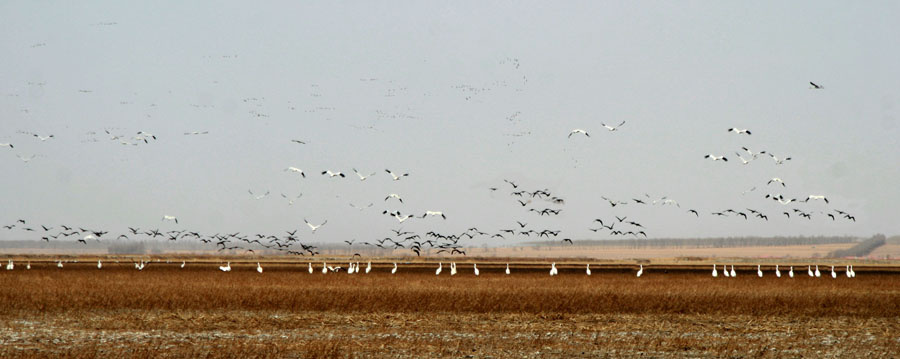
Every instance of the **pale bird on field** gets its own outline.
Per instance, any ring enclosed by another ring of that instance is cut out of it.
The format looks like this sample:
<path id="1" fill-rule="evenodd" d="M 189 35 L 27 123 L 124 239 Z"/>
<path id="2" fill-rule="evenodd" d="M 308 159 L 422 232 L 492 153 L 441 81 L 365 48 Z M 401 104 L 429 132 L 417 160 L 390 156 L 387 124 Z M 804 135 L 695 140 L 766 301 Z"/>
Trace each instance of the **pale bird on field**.
<path id="1" fill-rule="evenodd" d="M 776 263 L 776 270 L 775 268 L 776 277 L 779 278 L 781 277 L 781 273 L 779 269 L 779 267 Z"/>
<path id="2" fill-rule="evenodd" d="M 591 271 L 589 262 L 586 267 L 586 275 L 589 276 L 592 274 Z"/>
<path id="3" fill-rule="evenodd" d="M 834 279 L 838 278 L 837 277 L 837 275 L 835 271 L 834 270 L 834 266 L 831 266 L 831 277 Z"/>
<path id="4" fill-rule="evenodd" d="M 31 268 L 30 262 L 28 262 L 26 266 L 26 270 L 30 270 Z"/>
<path id="5" fill-rule="evenodd" d="M 9 260 L 6 266 L 6 270 L 13 270 L 14 268 L 14 264 L 12 260 Z"/>
<path id="6" fill-rule="evenodd" d="M 713 267 L 712 273 L 712 277 L 715 278 L 718 276 L 717 267 L 716 269 L 716 264 L 714 264 Z"/>
<path id="7" fill-rule="evenodd" d="M 817 264 L 815 270 L 814 274 L 815 272 L 815 277 L 821 277 L 821 274 L 819 270 L 818 266 Z"/>
<path id="8" fill-rule="evenodd" d="M 228 272 L 231 271 L 230 261 L 229 263 L 228 261 L 226 266 L 220 266 L 219 269 L 224 272 Z"/>
<path id="9" fill-rule="evenodd" d="M 97 268 L 100 269 L 102 269 L 102 264 L 101 260 L 98 260 L 97 264 Z"/>
<path id="10" fill-rule="evenodd" d="M 323 274 L 327 274 L 328 270 L 327 266 L 325 262 L 323 262 L 322 273 Z"/>
<path id="11" fill-rule="evenodd" d="M 186 263 L 187 262 L 183 261 L 180 266 L 181 270 L 182 269 L 185 267 Z"/>
<path id="12" fill-rule="evenodd" d="M 558 274 L 558 270 L 557 270 L 555 262 L 551 263 L 550 276 L 554 276 Z"/>
<path id="13" fill-rule="evenodd" d="M 391 272 L 391 274 L 395 274 L 397 271 L 398 267 L 396 262 L 394 262 L 394 266 Z"/>
<path id="14" fill-rule="evenodd" d="M 790 266 L 789 275 L 790 278 L 794 278 L 794 272 L 792 266 Z"/>
<path id="15" fill-rule="evenodd" d="M 643 268 L 641 263 L 639 271 L 636 274 L 637 277 L 641 277 L 641 276 L 643 273 Z"/>
<path id="16" fill-rule="evenodd" d="M 808 274 L 810 277 L 814 277 L 814 274 L 811 268 L 811 266 L 808 266 Z"/>
<path id="17" fill-rule="evenodd" d="M 450 275 L 453 276 L 457 274 L 457 268 L 455 262 L 451 262 L 450 269 Z"/>
<path id="18" fill-rule="evenodd" d="M 63 265 L 61 260 L 58 260 L 57 263 L 57 268 L 63 268 Z"/>
<path id="19" fill-rule="evenodd" d="M 851 278 L 855 278 L 855 272 L 852 265 L 851 264 L 849 269 L 851 274 Z"/>
<path id="20" fill-rule="evenodd" d="M 506 265 L 505 274 L 508 275 L 510 274 L 510 270 L 508 262 Z"/>
<path id="21" fill-rule="evenodd" d="M 308 270 L 309 274 L 313 274 L 314 271 L 312 266 L 310 261 L 310 263 L 308 263 Z"/>
<path id="22" fill-rule="evenodd" d="M 258 273 L 263 273 L 263 268 L 261 266 L 259 262 L 257 263 L 257 267 L 256 269 Z"/>
<path id="23" fill-rule="evenodd" d="M 730 277 L 730 274 L 727 268 L 727 265 L 723 265 L 723 275 L 726 277 Z"/>
<path id="24" fill-rule="evenodd" d="M 475 276 L 478 276 L 480 273 L 479 269 L 477 268 L 477 264 L 473 263 L 473 268 Z"/>
<path id="25" fill-rule="evenodd" d="M 761 269 L 759 264 L 758 267 L 757 271 L 758 277 L 762 278 L 763 276 L 763 271 L 762 273 Z"/>
<path id="26" fill-rule="evenodd" d="M 439 262 L 439 266 L 436 270 L 435 275 L 440 275 L 440 274 L 442 270 L 442 263 Z"/>
<path id="27" fill-rule="evenodd" d="M 365 270 L 365 273 L 368 274 L 372 269 L 371 262 L 370 260 L 367 264 L 367 266 Z"/>
<path id="28" fill-rule="evenodd" d="M 731 277 L 736 277 L 736 273 L 734 269 L 734 268 L 733 264 L 731 267 L 731 271 L 730 273 Z"/>

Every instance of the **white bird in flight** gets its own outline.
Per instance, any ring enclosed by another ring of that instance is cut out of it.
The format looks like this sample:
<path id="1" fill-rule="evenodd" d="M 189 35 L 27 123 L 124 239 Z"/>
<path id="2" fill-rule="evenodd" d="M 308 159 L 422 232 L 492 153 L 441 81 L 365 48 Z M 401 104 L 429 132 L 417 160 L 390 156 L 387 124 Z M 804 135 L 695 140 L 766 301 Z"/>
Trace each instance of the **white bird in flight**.
<path id="1" fill-rule="evenodd" d="M 367 208 L 373 207 L 374 203 L 371 203 L 367 206 L 361 207 L 363 206 L 357 206 L 352 203 L 349 203 L 350 206 L 361 211 Z"/>
<path id="2" fill-rule="evenodd" d="M 36 157 L 36 155 L 31 155 L 27 157 L 19 156 L 21 155 L 16 155 L 17 157 L 18 158 L 24 162 L 27 163 Z"/>
<path id="3" fill-rule="evenodd" d="M 740 135 L 741 134 L 751 135 L 751 131 L 747 129 L 731 128 L 727 130 L 729 131 L 727 132 L 735 132 L 735 133 Z"/>
<path id="4" fill-rule="evenodd" d="M 396 181 L 400 180 L 401 178 L 409 175 L 409 173 L 405 173 L 401 175 L 398 175 L 388 169 L 385 170 L 385 171 L 392 176 L 393 180 Z"/>
<path id="5" fill-rule="evenodd" d="M 280 195 L 288 201 L 288 205 L 293 205 L 294 201 L 302 197 L 303 195 L 302 193 L 297 196 L 294 198 L 290 198 L 284 194 L 283 193 Z"/>
<path id="6" fill-rule="evenodd" d="M 174 216 L 166 215 L 164 215 L 161 220 L 161 221 L 165 221 L 168 220 L 173 221 L 177 224 L 178 223 L 178 219 Z"/>
<path id="7" fill-rule="evenodd" d="M 376 174 L 378 172 L 374 172 L 368 175 L 364 175 L 357 170 L 358 169 L 353 168 L 354 173 L 360 178 L 360 181 L 364 181 L 370 177 Z"/>
<path id="8" fill-rule="evenodd" d="M 264 198 L 270 194 L 270 191 L 267 190 L 266 193 L 265 193 L 261 195 L 256 195 L 252 192 L 253 191 L 248 189 L 248 193 L 256 200 L 259 200 Z"/>
<path id="9" fill-rule="evenodd" d="M 780 159 L 776 156 L 772 154 L 769 154 L 770 157 L 775 161 L 776 165 L 781 165 L 785 162 L 783 161 L 791 160 L 791 157 L 788 157 Z"/>
<path id="10" fill-rule="evenodd" d="M 420 218 L 424 218 L 428 216 L 438 216 L 444 218 L 442 219 L 446 219 L 446 217 L 442 212 L 438 211 L 426 211 L 426 213 Z"/>
<path id="11" fill-rule="evenodd" d="M 767 186 L 768 185 L 774 182 L 779 183 L 784 187 L 786 186 L 782 179 L 781 179 L 777 177 L 773 177 L 767 182 Z"/>
<path id="12" fill-rule="evenodd" d="M 398 194 L 394 193 L 390 193 L 384 200 L 386 201 L 391 198 L 395 198 L 401 202 L 399 203 L 403 203 L 403 201 L 401 197 Z"/>
<path id="13" fill-rule="evenodd" d="M 750 160 L 744 159 L 739 153 L 735 152 L 735 154 L 739 159 L 742 163 L 742 164 L 746 165 L 749 164 L 752 159 Z"/>
<path id="14" fill-rule="evenodd" d="M 609 131 L 615 131 L 620 127 L 625 124 L 625 121 L 622 121 L 619 125 L 615 126 L 610 126 L 603 123 L 600 124 L 607 129 Z"/>
<path id="15" fill-rule="evenodd" d="M 292 167 L 292 166 L 287 168 L 283 171 L 288 171 L 296 173 L 298 173 L 304 178 L 306 177 L 304 171 L 301 169 L 296 167 Z"/>
<path id="16" fill-rule="evenodd" d="M 33 134 L 33 136 L 37 138 L 42 141 L 42 142 L 55 137 L 54 136 L 53 134 L 52 134 L 48 136 L 41 136 L 37 134 Z"/>
<path id="17" fill-rule="evenodd" d="M 805 201 L 803 202 L 807 202 L 810 200 L 823 200 L 826 202 L 824 203 L 829 203 L 829 200 L 823 195 L 809 195 Z"/>
<path id="18" fill-rule="evenodd" d="M 309 226 L 312 231 L 312 233 L 315 233 L 317 230 L 318 229 L 323 226 L 327 223 L 327 220 L 318 225 L 314 225 L 309 222 L 304 218 L 304 222 Z"/>
<path id="19" fill-rule="evenodd" d="M 331 170 L 327 170 L 320 173 L 323 175 L 327 175 L 332 178 L 338 176 L 344 178 L 345 176 L 343 173 L 339 172 L 332 172 Z"/>
<path id="20" fill-rule="evenodd" d="M 722 160 L 727 162 L 728 160 L 724 155 L 722 156 L 716 156 L 712 154 L 708 154 L 704 156 L 704 158 L 708 158 L 714 161 Z"/>
<path id="21" fill-rule="evenodd" d="M 568 138 L 571 138 L 572 136 L 572 135 L 580 133 L 585 135 L 586 137 L 590 137 L 589 133 L 582 129 L 574 129 L 568 134 Z"/>
<path id="22" fill-rule="evenodd" d="M 0 147 L 10 147 L 12 149 L 15 147 L 10 143 L 0 143 Z"/>

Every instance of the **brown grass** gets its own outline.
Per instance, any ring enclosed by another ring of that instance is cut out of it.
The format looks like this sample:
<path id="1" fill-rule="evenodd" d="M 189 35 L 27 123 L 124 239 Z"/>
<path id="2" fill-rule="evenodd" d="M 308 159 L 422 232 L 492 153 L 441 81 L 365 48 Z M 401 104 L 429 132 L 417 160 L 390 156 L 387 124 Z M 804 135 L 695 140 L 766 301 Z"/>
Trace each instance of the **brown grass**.
<path id="1" fill-rule="evenodd" d="M 20 263 L 14 271 L 0 271 L 0 357 L 402 357 L 457 357 L 466 355 L 507 357 L 688 356 L 888 356 L 900 350 L 895 333 L 900 329 L 900 274 L 885 268 L 871 269 L 856 268 L 858 278 L 810 278 L 797 269 L 797 279 L 776 278 L 770 270 L 763 279 L 755 276 L 755 266 L 739 268 L 738 278 L 710 278 L 708 266 L 645 266 L 645 275 L 637 279 L 631 266 L 592 267 L 594 275 L 586 277 L 583 265 L 562 265 L 558 277 L 548 277 L 546 265 L 515 265 L 511 277 L 503 274 L 504 263 L 480 263 L 481 277 L 473 276 L 470 264 L 460 264 L 460 274 L 435 276 L 433 264 L 401 265 L 398 275 L 389 275 L 389 265 L 379 264 L 372 274 L 321 274 L 319 262 L 314 275 L 307 274 L 305 265 L 264 264 L 265 274 L 255 273 L 255 264 L 234 264 L 232 273 L 219 272 L 216 264 L 190 264 L 183 270 L 176 264 L 153 264 L 140 273 L 130 264 L 105 263 L 103 270 L 96 270 L 96 262 L 69 264 L 58 270 L 53 263 L 33 263 L 29 272 Z"/>

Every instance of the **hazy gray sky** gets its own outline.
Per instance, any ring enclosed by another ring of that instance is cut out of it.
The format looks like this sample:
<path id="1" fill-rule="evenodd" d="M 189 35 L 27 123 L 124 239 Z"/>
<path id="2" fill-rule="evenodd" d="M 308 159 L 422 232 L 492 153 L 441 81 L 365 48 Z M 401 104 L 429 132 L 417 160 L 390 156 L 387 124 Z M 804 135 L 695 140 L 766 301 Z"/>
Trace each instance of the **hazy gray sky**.
<path id="1" fill-rule="evenodd" d="M 570 238 L 610 238 L 587 230 L 594 219 L 625 215 L 643 224 L 651 237 L 779 235 L 900 233 L 900 150 L 897 117 L 900 106 L 900 50 L 897 2 L 549 2 L 268 2 L 261 4 L 242 1 L 133 3 L 117 1 L 3 1 L 0 5 L 0 141 L 14 143 L 15 149 L 0 147 L 0 161 L 6 174 L 0 177 L 0 221 L 77 225 L 121 231 L 127 226 L 212 232 L 301 230 L 305 241 L 379 238 L 400 224 L 380 211 L 387 209 L 417 214 L 440 209 L 449 219 L 410 220 L 402 225 L 405 230 L 455 232 L 474 226 L 490 232 L 515 226 L 515 220 L 528 221 L 533 229 L 559 229 Z M 518 206 L 504 178 L 518 181 L 525 190 L 548 189 L 568 202 L 562 206 L 537 201 L 525 208 L 564 208 L 560 217 L 541 217 Z M 855 215 L 858 222 L 833 221 L 816 212 L 811 220 L 787 219 L 780 213 L 791 208 L 813 211 L 845 210 Z M 600 196 L 623 200 L 645 196 L 677 199 L 682 207 L 630 205 L 612 208 Z M 794 158 L 779 167 L 768 156 L 742 166 L 734 154 L 743 146 Z M 769 192 L 802 198 L 823 193 L 831 202 L 783 206 L 762 197 Z M 159 140 L 133 147 L 110 140 L 103 130 L 133 137 L 138 130 L 154 133 Z M 728 208 L 761 210 L 770 221 L 712 217 L 710 213 Z M 311 236 L 302 219 L 329 223 Z M 317 173 L 329 169 L 349 174 L 345 179 L 331 179 Z M 306 170 L 306 180 L 283 171 L 288 165 Z M 607 132 L 601 125 L 628 121 L 618 132 Z M 730 127 L 750 128 L 751 137 L 725 132 Z M 727 163 L 704 160 L 707 153 L 729 156 Z M 377 175 L 361 183 L 350 168 Z M 411 175 L 392 182 L 384 168 Z M 586 129 L 592 137 L 566 136 L 573 128 Z M 56 135 L 45 143 L 21 132 Z M 383 200 L 388 193 L 400 193 L 405 204 Z M 304 196 L 290 207 L 280 194 Z M 784 179 L 786 187 L 765 184 L 772 176 Z M 2 231 L 0 238 L 24 238 L 21 232 Z M 178 216 L 180 224 L 159 221 L 164 214 Z M 246 192 L 272 194 L 257 202 Z M 824 90 L 809 90 L 809 80 L 825 86 Z M 185 136 L 188 131 L 209 131 L 209 135 Z M 38 156 L 26 164 L 15 156 Z M 375 206 L 358 212 L 350 204 Z M 685 212 L 697 208 L 700 219 Z"/>

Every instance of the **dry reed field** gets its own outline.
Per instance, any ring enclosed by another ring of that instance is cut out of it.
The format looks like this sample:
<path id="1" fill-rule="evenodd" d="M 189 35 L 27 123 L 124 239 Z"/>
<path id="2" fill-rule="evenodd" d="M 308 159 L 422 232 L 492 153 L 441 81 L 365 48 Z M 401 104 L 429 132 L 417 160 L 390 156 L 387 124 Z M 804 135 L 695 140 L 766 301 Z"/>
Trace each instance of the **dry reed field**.
<path id="1" fill-rule="evenodd" d="M 895 357 L 900 348 L 900 273 L 889 267 L 855 268 L 859 277 L 832 279 L 826 267 L 821 278 L 808 278 L 805 267 L 795 268 L 796 278 L 776 278 L 771 269 L 758 279 L 755 266 L 738 267 L 738 278 L 711 278 L 709 266 L 646 266 L 640 279 L 631 266 L 592 266 L 593 276 L 586 277 L 583 264 L 560 264 L 560 275 L 550 278 L 547 264 L 515 264 L 511 275 L 504 275 L 505 263 L 479 262 L 480 276 L 474 276 L 471 263 L 459 263 L 459 274 L 451 277 L 445 261 L 443 274 L 435 277 L 433 263 L 402 264 L 396 276 L 390 274 L 391 263 L 378 263 L 370 274 L 321 273 L 321 262 L 314 262 L 314 274 L 308 274 L 306 264 L 264 263 L 264 274 L 256 273 L 256 262 L 232 263 L 232 272 L 219 272 L 217 263 L 190 263 L 182 270 L 178 264 L 152 263 L 139 272 L 129 263 L 105 262 L 101 271 L 94 262 L 67 263 L 61 270 L 49 262 L 34 262 L 28 271 L 20 261 L 14 271 L 0 271 L 0 357 L 188 357 L 207 358 L 230 357 L 387 357 L 392 358 L 461 357 Z"/>

